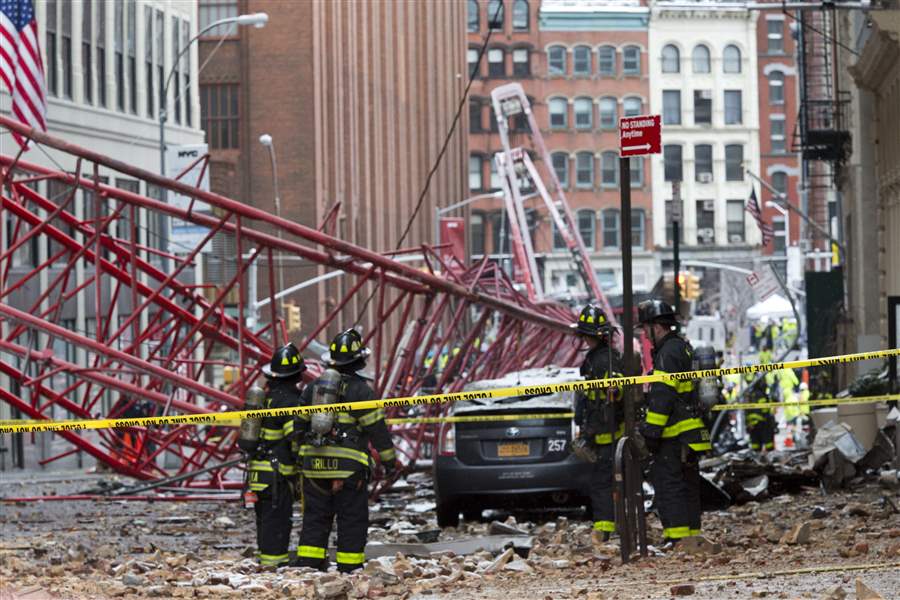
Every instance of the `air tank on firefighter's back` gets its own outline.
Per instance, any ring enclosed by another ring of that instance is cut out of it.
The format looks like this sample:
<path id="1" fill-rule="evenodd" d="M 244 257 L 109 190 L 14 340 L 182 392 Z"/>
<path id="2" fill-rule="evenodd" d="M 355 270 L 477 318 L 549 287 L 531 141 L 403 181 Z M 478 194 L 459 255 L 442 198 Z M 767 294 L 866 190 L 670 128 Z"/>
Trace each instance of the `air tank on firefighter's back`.
<path id="1" fill-rule="evenodd" d="M 718 376 L 702 377 L 697 381 L 698 399 L 705 409 L 708 410 L 714 405 L 719 403 L 721 395 L 720 389 L 720 380 Z M 694 349 L 693 365 L 692 366 L 693 370 L 708 370 L 718 368 L 718 359 L 716 349 L 710 346 L 702 346 Z"/>
<path id="2" fill-rule="evenodd" d="M 254 443 L 258 441 L 261 428 L 261 418 L 242 418 L 240 426 L 240 441 L 245 442 Z M 252 386 L 247 390 L 243 410 L 256 410 L 261 408 L 265 398 L 265 393 L 263 389 L 258 386 Z"/>
<path id="3" fill-rule="evenodd" d="M 333 369 L 326 369 L 316 382 L 313 397 L 313 406 L 334 404 L 339 402 L 342 378 L 340 373 Z M 334 412 L 316 412 L 311 415 L 310 432 L 312 436 L 312 444 L 319 447 L 325 443 L 325 436 L 332 432 L 334 425 Z"/>

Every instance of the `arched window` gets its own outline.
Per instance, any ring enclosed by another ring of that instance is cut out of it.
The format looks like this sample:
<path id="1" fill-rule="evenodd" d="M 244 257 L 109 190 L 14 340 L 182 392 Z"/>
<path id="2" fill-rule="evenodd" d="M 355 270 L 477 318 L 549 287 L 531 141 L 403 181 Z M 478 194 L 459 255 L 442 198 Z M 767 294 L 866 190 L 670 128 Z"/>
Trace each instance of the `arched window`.
<path id="1" fill-rule="evenodd" d="M 616 98 L 612 97 L 604 97 L 599 100 L 600 123 L 600 127 L 604 129 L 615 129 L 617 126 L 617 112 L 618 104 Z"/>
<path id="2" fill-rule="evenodd" d="M 470 216 L 470 231 L 471 255 L 483 255 L 485 251 L 485 241 L 484 214 L 481 212 L 473 211 Z"/>
<path id="3" fill-rule="evenodd" d="M 642 100 L 638 97 L 626 97 L 623 101 L 623 116 L 628 117 L 637 116 L 641 114 L 642 108 Z"/>
<path id="4" fill-rule="evenodd" d="M 618 154 L 613 151 L 606 151 L 601 154 L 601 185 L 605 187 L 615 187 L 618 183 Z"/>
<path id="5" fill-rule="evenodd" d="M 598 71 L 599 75 L 612 77 L 616 75 L 616 49 L 612 46 L 600 46 L 598 53 Z"/>
<path id="6" fill-rule="evenodd" d="M 639 249 L 643 249 L 645 246 L 645 214 L 643 209 L 632 209 L 632 221 L 631 242 L 632 248 Z"/>
<path id="7" fill-rule="evenodd" d="M 513 7 L 513 29 L 517 31 L 527 31 L 529 28 L 529 6 L 527 0 L 515 0 Z"/>
<path id="8" fill-rule="evenodd" d="M 603 247 L 607 249 L 615 249 L 620 246 L 619 233 L 620 228 L 619 209 L 607 209 L 602 212 L 603 240 Z"/>
<path id="9" fill-rule="evenodd" d="M 467 12 L 468 32 L 478 32 L 480 23 L 479 14 L 479 6 L 477 0 L 468 0 L 467 5 Z"/>
<path id="10" fill-rule="evenodd" d="M 587 46 L 576 46 L 573 51 L 573 74 L 581 76 L 590 76 L 592 68 L 591 62 L 591 49 Z"/>
<path id="11" fill-rule="evenodd" d="M 593 126 L 593 102 L 591 98 L 585 97 L 575 98 L 574 104 L 575 122 L 575 128 L 577 129 L 590 130 Z"/>
<path id="12" fill-rule="evenodd" d="M 670 44 L 663 47 L 661 55 L 663 73 L 680 73 L 680 54 L 678 48 Z"/>
<path id="13" fill-rule="evenodd" d="M 723 73 L 741 73 L 741 53 L 738 47 L 734 45 L 729 45 L 725 47 L 723 54 Z"/>
<path id="14" fill-rule="evenodd" d="M 628 75 L 641 75 L 641 49 L 637 46 L 626 46 L 623 50 L 623 74 Z"/>
<path id="15" fill-rule="evenodd" d="M 596 215 L 592 209 L 579 209 L 576 214 L 579 233 L 587 249 L 593 250 L 595 246 L 595 227 Z"/>
<path id="16" fill-rule="evenodd" d="M 786 194 L 788 185 L 788 176 L 786 172 L 781 171 L 777 171 L 771 174 L 771 179 L 772 187 L 780 194 Z"/>
<path id="17" fill-rule="evenodd" d="M 552 129 L 565 129 L 568 125 L 567 117 L 568 109 L 568 101 L 564 98 L 554 98 L 549 101 L 550 127 Z"/>
<path id="18" fill-rule="evenodd" d="M 476 154 L 471 154 L 469 158 L 469 187 L 470 191 L 479 191 L 483 189 L 483 157 Z"/>
<path id="19" fill-rule="evenodd" d="M 503 30 L 504 18 L 504 11 L 503 0 L 489 0 L 487 8 L 487 20 L 490 29 L 499 30 Z"/>
<path id="20" fill-rule="evenodd" d="M 503 78 L 506 76 L 505 67 L 505 53 L 503 49 L 499 48 L 492 48 L 487 51 L 488 59 L 488 73 L 489 77 Z"/>
<path id="21" fill-rule="evenodd" d="M 768 74 L 769 98 L 769 102 L 773 104 L 783 104 L 785 100 L 784 89 L 784 74 L 780 71 L 773 71 Z"/>
<path id="22" fill-rule="evenodd" d="M 552 76 L 564 76 L 566 73 L 566 48 L 562 46 L 553 46 L 548 49 L 547 54 L 548 73 Z"/>
<path id="23" fill-rule="evenodd" d="M 557 178 L 560 184 L 564 188 L 568 188 L 569 155 L 564 152 L 555 152 L 551 154 L 551 162 Z"/>
<path id="24" fill-rule="evenodd" d="M 700 44 L 695 46 L 692 52 L 692 69 L 694 73 L 702 74 L 711 72 L 710 61 L 710 50 L 704 45 Z"/>
<path id="25" fill-rule="evenodd" d="M 594 157 L 593 153 L 584 151 L 576 153 L 576 188 L 592 188 L 594 179 Z"/>

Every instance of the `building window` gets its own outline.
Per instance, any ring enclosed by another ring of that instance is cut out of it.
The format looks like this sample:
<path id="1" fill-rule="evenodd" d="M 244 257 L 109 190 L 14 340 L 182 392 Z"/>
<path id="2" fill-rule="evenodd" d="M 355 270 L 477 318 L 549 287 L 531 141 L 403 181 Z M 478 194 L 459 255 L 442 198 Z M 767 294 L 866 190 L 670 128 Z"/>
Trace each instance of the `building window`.
<path id="1" fill-rule="evenodd" d="M 467 54 L 467 58 L 469 70 L 470 77 L 477 77 L 479 73 L 478 74 L 479 60 L 479 51 L 476 49 L 468 49 Z"/>
<path id="2" fill-rule="evenodd" d="M 734 45 L 729 45 L 725 47 L 723 54 L 723 72 L 727 74 L 734 74 L 741 73 L 741 53 L 738 47 Z"/>
<path id="3" fill-rule="evenodd" d="M 137 90 L 136 33 L 136 16 L 137 8 L 135 0 L 129 0 L 127 6 L 127 25 L 126 34 L 127 44 L 126 48 L 127 54 L 127 84 L 129 92 L 129 110 L 134 114 L 138 113 Z M 162 11 L 157 11 L 157 22 L 156 26 L 158 30 L 156 33 L 158 42 L 161 43 L 163 25 L 160 22 L 162 17 Z M 162 59 L 164 49 L 160 48 L 157 53 L 161 71 Z"/>
<path id="4" fill-rule="evenodd" d="M 743 145 L 725 145 L 726 169 L 726 181 L 744 181 L 743 164 Z"/>
<path id="5" fill-rule="evenodd" d="M 163 88 L 164 84 L 165 48 L 165 19 L 163 11 L 156 9 L 155 14 L 154 34 L 156 39 L 155 45 L 156 61 L 155 60 L 156 72 L 156 77 L 158 84 L 159 101 L 158 99 L 159 111 L 168 110 L 168 99 Z"/>
<path id="6" fill-rule="evenodd" d="M 495 30 L 502 30 L 504 23 L 504 11 L 503 0 L 489 0 L 487 7 L 487 16 L 489 28 Z"/>
<path id="7" fill-rule="evenodd" d="M 551 155 L 552 166 L 561 187 L 567 188 L 569 184 L 568 172 L 569 170 L 569 158 L 567 154 L 563 152 L 556 152 Z"/>
<path id="8" fill-rule="evenodd" d="M 786 150 L 785 120 L 783 116 L 773 116 L 770 117 L 770 132 L 771 152 L 775 154 L 784 154 Z"/>
<path id="9" fill-rule="evenodd" d="M 715 245 L 715 239 L 714 200 L 698 200 L 696 203 L 696 213 L 697 241 L 698 245 Z"/>
<path id="10" fill-rule="evenodd" d="M 98 2 L 96 6 L 97 10 L 96 33 L 96 62 L 98 101 L 100 106 L 107 107 L 106 72 L 105 31 L 106 19 L 105 15 L 106 11 L 106 2 Z"/>
<path id="11" fill-rule="evenodd" d="M 618 183 L 618 156 L 617 152 L 611 151 L 606 151 L 601 154 L 601 185 L 605 187 L 615 187 Z"/>
<path id="12" fill-rule="evenodd" d="M 670 44 L 663 47 L 661 59 L 662 63 L 662 73 L 680 73 L 680 53 L 677 47 Z"/>
<path id="13" fill-rule="evenodd" d="M 665 145 L 663 149 L 664 161 L 664 181 L 683 181 L 682 153 L 682 147 L 679 145 Z"/>
<path id="14" fill-rule="evenodd" d="M 713 182 L 713 170 L 712 145 L 706 144 L 697 144 L 694 148 L 695 178 L 696 182 L 707 184 Z"/>
<path id="15" fill-rule="evenodd" d="M 490 166 L 490 191 L 497 191 L 501 189 L 502 185 L 502 181 L 497 168 L 497 164 L 496 159 L 497 153 L 489 160 Z"/>
<path id="16" fill-rule="evenodd" d="M 468 0 L 467 5 L 467 20 L 468 32 L 477 33 L 479 30 L 479 6 L 477 0 Z"/>
<path id="17" fill-rule="evenodd" d="M 469 98 L 469 126 L 470 133 L 479 133 L 483 131 L 483 126 L 482 115 L 483 111 L 482 106 L 482 101 L 477 98 Z"/>
<path id="18" fill-rule="evenodd" d="M 724 93 L 724 106 L 725 110 L 724 117 L 724 124 L 729 125 L 742 124 L 742 92 L 739 90 L 726 90 Z"/>
<path id="19" fill-rule="evenodd" d="M 643 249 L 645 246 L 645 212 L 641 209 L 632 209 L 631 213 L 632 217 L 631 221 L 631 242 L 632 248 L 639 249 Z"/>
<path id="20" fill-rule="evenodd" d="M 513 132 L 523 132 L 527 133 L 531 131 L 528 117 L 523 111 L 516 114 L 513 118 L 511 127 Z M 530 96 L 526 96 L 530 106 L 533 106 L 533 98 Z M 491 118 L 493 119 L 493 114 L 491 114 Z"/>
<path id="21" fill-rule="evenodd" d="M 614 129 L 617 127 L 618 115 L 617 116 L 618 104 L 616 98 L 610 97 L 604 97 L 599 100 L 600 123 L 600 127 L 604 129 Z"/>
<path id="22" fill-rule="evenodd" d="M 555 220 L 552 220 L 553 242 L 553 247 L 554 251 L 561 250 L 565 250 L 567 247 L 565 240 L 556 224 Z"/>
<path id="23" fill-rule="evenodd" d="M 681 125 L 681 90 L 663 90 L 663 124 L 672 125 Z"/>
<path id="24" fill-rule="evenodd" d="M 784 54 L 784 49 L 783 33 L 784 27 L 784 21 L 780 19 L 775 19 L 773 20 L 767 20 L 767 49 L 769 53 L 776 54 Z"/>
<path id="25" fill-rule="evenodd" d="M 529 28 L 529 6 L 527 0 L 515 0 L 513 4 L 513 29 L 517 31 L 527 31 Z"/>
<path id="26" fill-rule="evenodd" d="M 114 22 L 115 32 L 114 38 L 115 50 L 115 71 L 116 85 L 117 107 L 118 111 L 124 111 L 126 102 L 124 48 L 125 43 L 124 36 L 124 2 L 115 2 Z"/>
<path id="27" fill-rule="evenodd" d="M 590 152 L 578 152 L 576 155 L 576 188 L 592 188 L 594 179 L 594 155 Z"/>
<path id="28" fill-rule="evenodd" d="M 577 211 L 576 219 L 577 219 L 579 233 L 585 246 L 589 250 L 593 250 L 595 246 L 595 226 L 596 216 L 593 210 L 587 209 L 582 209 Z"/>
<path id="29" fill-rule="evenodd" d="M 512 50 L 513 66 L 513 76 L 522 78 L 531 76 L 530 67 L 530 51 L 526 47 Z"/>
<path id="30" fill-rule="evenodd" d="M 471 255 L 482 256 L 485 252 L 485 241 L 484 218 L 484 213 L 473 211 L 470 216 L 470 229 Z"/>
<path id="31" fill-rule="evenodd" d="M 623 74 L 628 75 L 641 75 L 641 51 L 639 47 L 635 46 L 626 46 L 623 50 Z"/>
<path id="32" fill-rule="evenodd" d="M 505 53 L 503 49 L 496 48 L 488 49 L 488 73 L 489 77 L 502 78 L 506 76 L 505 67 Z"/>
<path id="33" fill-rule="evenodd" d="M 630 157 L 629 161 L 630 175 L 630 184 L 632 188 L 639 188 L 643 186 L 644 178 L 644 160 L 640 157 Z"/>
<path id="34" fill-rule="evenodd" d="M 469 158 L 469 187 L 470 191 L 481 191 L 483 188 L 483 156 L 471 154 Z"/>
<path id="35" fill-rule="evenodd" d="M 47 90 L 50 95 L 59 96 L 59 78 L 56 58 L 57 54 L 57 4 L 56 0 L 47 0 L 46 7 L 46 20 L 45 47 L 47 59 L 47 71 L 46 75 L 47 79 Z"/>
<path id="36" fill-rule="evenodd" d="M 694 125 L 710 125 L 712 121 L 712 90 L 694 90 Z"/>
<path id="37" fill-rule="evenodd" d="M 781 171 L 777 171 L 771 174 L 771 184 L 778 194 L 777 199 L 780 199 L 786 195 L 788 184 L 788 178 L 787 173 Z"/>
<path id="38" fill-rule="evenodd" d="M 772 104 L 782 104 L 785 102 L 784 83 L 784 73 L 780 71 L 772 71 L 768 76 L 768 84 L 769 88 L 768 92 L 769 102 Z"/>
<path id="39" fill-rule="evenodd" d="M 498 211 L 490 214 L 490 219 L 492 232 L 492 250 L 494 254 L 509 254 L 511 246 L 510 225 L 508 216 L 505 211 Z"/>
<path id="40" fill-rule="evenodd" d="M 695 46 L 692 52 L 692 69 L 694 73 L 701 74 L 710 73 L 711 69 L 710 50 L 704 45 L 700 44 L 700 45 Z"/>
<path id="41" fill-rule="evenodd" d="M 600 46 L 598 54 L 598 72 L 600 76 L 613 77 L 616 75 L 616 49 L 612 46 Z"/>
<path id="42" fill-rule="evenodd" d="M 181 91 L 180 61 L 178 57 L 180 51 L 179 38 L 180 27 L 178 18 L 173 16 L 171 20 L 172 30 L 172 56 L 174 73 L 172 81 L 174 85 L 173 97 L 175 116 L 175 122 L 180 125 L 182 122 L 182 112 L 181 108 L 182 104 Z"/>
<path id="43" fill-rule="evenodd" d="M 153 62 L 154 58 L 153 47 L 153 7 L 146 5 L 144 11 L 145 15 L 144 19 L 145 33 L 144 39 L 145 43 L 145 78 L 147 110 L 147 116 L 153 119 L 155 115 L 154 108 L 155 97 L 154 86 L 154 66 Z"/>
<path id="44" fill-rule="evenodd" d="M 727 229 L 728 239 L 729 243 L 743 243 L 745 240 L 745 226 L 744 222 L 745 204 L 745 200 L 728 200 L 726 206 Z"/>
<path id="45" fill-rule="evenodd" d="M 92 41 L 92 20 L 93 16 L 92 5 L 92 0 L 83 0 L 82 7 L 82 34 L 81 38 L 82 42 L 81 60 L 82 78 L 83 101 L 88 104 L 93 104 L 93 80 Z"/>
<path id="46" fill-rule="evenodd" d="M 773 217 L 772 223 L 774 236 L 773 237 L 773 249 L 776 254 L 784 254 L 786 251 L 787 230 L 786 229 L 785 216 L 778 215 Z"/>
<path id="47" fill-rule="evenodd" d="M 620 245 L 620 239 L 619 235 L 620 229 L 620 214 L 618 209 L 607 209 L 602 212 L 602 234 L 603 248 L 610 249 L 617 249 Z"/>
<path id="48" fill-rule="evenodd" d="M 623 100 L 623 116 L 627 117 L 640 116 L 642 109 L 642 100 L 638 97 L 628 97 Z"/>
<path id="49" fill-rule="evenodd" d="M 575 129 L 587 130 L 591 129 L 593 125 L 593 102 L 591 98 L 582 97 L 575 99 L 574 103 Z"/>
<path id="50" fill-rule="evenodd" d="M 200 86 L 201 117 L 210 149 L 239 149 L 239 133 L 238 129 L 239 119 L 239 86 L 235 84 L 214 84 Z"/>
<path id="51" fill-rule="evenodd" d="M 72 39 L 72 2 L 62 2 L 61 11 L 61 49 L 60 47 L 62 70 L 61 68 L 63 96 L 68 99 L 72 99 L 73 95 L 73 67 L 72 62 L 73 58 Z"/>
<path id="52" fill-rule="evenodd" d="M 573 74 L 577 76 L 590 76 L 592 71 L 591 58 L 591 49 L 587 46 L 576 46 L 573 51 Z"/>
<path id="53" fill-rule="evenodd" d="M 552 76 L 564 76 L 566 73 L 566 48 L 562 46 L 553 46 L 548 49 L 547 55 L 548 59 L 548 74 Z"/>
<path id="54" fill-rule="evenodd" d="M 563 129 L 567 127 L 567 121 L 568 103 L 565 98 L 554 98 L 549 101 L 550 125 L 551 129 Z"/>
<path id="55" fill-rule="evenodd" d="M 185 118 L 185 124 L 190 127 L 192 124 L 192 104 L 189 92 L 190 88 L 190 53 L 189 51 L 182 54 L 182 77 L 184 84 L 182 88 L 185 92 L 184 108 Z M 190 23 L 187 21 L 182 21 L 182 37 L 181 48 L 188 48 L 190 37 Z M 176 31 L 172 35 L 179 35 Z"/>
<path id="56" fill-rule="evenodd" d="M 198 31 L 219 20 L 238 16 L 238 0 L 200 0 L 198 8 Z M 210 37 L 217 38 L 227 35 L 232 35 L 236 34 L 236 27 L 234 23 L 230 23 L 219 26 L 204 33 L 204 37 Z"/>

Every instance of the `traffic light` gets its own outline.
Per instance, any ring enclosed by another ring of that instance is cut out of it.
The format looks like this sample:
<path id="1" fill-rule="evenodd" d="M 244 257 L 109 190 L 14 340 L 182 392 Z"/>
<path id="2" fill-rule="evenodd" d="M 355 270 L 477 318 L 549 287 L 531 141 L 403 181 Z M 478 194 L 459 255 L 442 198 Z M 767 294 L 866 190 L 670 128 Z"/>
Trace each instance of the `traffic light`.
<path id="1" fill-rule="evenodd" d="M 679 293 L 680 297 L 684 299 L 688 299 L 687 290 L 688 273 L 684 272 L 679 272 L 677 276 L 677 284 L 679 289 Z"/>
<path id="2" fill-rule="evenodd" d="M 237 368 L 233 366 L 223 366 L 223 377 L 224 385 L 229 386 L 236 382 L 237 376 Z"/>
<path id="3" fill-rule="evenodd" d="M 699 282 L 700 280 L 698 275 L 690 272 L 686 274 L 686 279 L 684 291 L 684 297 L 690 300 L 694 300 L 700 297 L 701 291 Z"/>
<path id="4" fill-rule="evenodd" d="M 298 331 L 301 327 L 301 320 L 300 307 L 295 304 L 289 304 L 285 303 L 286 317 L 286 323 L 287 331 Z"/>

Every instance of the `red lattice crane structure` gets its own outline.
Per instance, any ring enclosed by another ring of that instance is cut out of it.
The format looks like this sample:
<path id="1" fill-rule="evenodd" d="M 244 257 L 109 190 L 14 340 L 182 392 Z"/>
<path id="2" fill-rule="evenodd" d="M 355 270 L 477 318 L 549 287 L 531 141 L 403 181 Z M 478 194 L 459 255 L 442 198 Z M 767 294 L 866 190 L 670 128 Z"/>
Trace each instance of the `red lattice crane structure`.
<path id="1" fill-rule="evenodd" d="M 8 224 L 0 246 L 0 379 L 0 400 L 28 419 L 119 417 L 141 406 L 142 416 L 209 412 L 241 408 L 246 389 L 255 382 L 273 347 L 285 341 L 284 322 L 274 298 L 269 297 L 266 322 L 248 327 L 245 300 L 250 272 L 267 281 L 273 295 L 277 252 L 298 256 L 330 271 L 339 270 L 356 282 L 325 318 L 305 332 L 301 350 L 310 358 L 316 339 L 336 330 L 338 315 L 354 294 L 369 293 L 374 326 L 365 332 L 375 389 L 380 397 L 412 396 L 427 383 L 439 391 L 458 391 L 468 382 L 530 367 L 574 364 L 579 349 L 567 326 L 574 319 L 570 309 L 560 304 L 533 301 L 518 291 L 506 274 L 487 259 L 468 265 L 453 262 L 430 245 L 421 247 L 425 268 L 420 269 L 342 240 L 313 227 L 285 220 L 237 201 L 195 188 L 190 182 L 167 179 L 0 117 L 0 127 L 65 155 L 75 166 L 72 173 L 28 163 L 22 155 L 0 155 L 0 213 Z M 64 453 L 44 459 L 44 464 L 81 450 L 120 473 L 146 480 L 181 477 L 180 485 L 199 488 L 232 488 L 241 486 L 242 474 L 238 466 L 214 467 L 237 456 L 235 426 L 175 426 L 89 432 L 56 432 L 71 445 Z M 163 216 L 205 228 L 205 238 L 189 252 L 174 254 L 146 243 L 139 224 Z M 185 277 L 216 236 L 233 236 L 236 249 L 236 275 L 215 285 Z M 410 465 L 427 456 L 435 426 L 410 424 L 392 427 L 402 463 Z M 104 184 L 98 174 L 101 168 L 191 199 L 185 208 Z M 60 316 L 70 312 L 73 302 L 91 303 L 96 321 L 92 331 L 78 331 Z M 16 254 L 25 244 L 47 244 L 46 259 L 25 269 L 15 263 Z M 235 368 L 239 376 L 222 390 L 211 383 L 209 373 L 212 366 Z M 436 416 L 443 407 L 393 409 L 389 416 Z M 81 360 L 53 353 L 53 339 L 75 349 Z M 423 360 L 451 348 L 459 348 L 439 370 L 439 362 Z M 55 197 L 36 192 L 38 181 L 54 182 Z M 76 197 L 91 198 L 90 209 L 75 210 Z M 309 377 L 322 369 L 312 358 Z M 212 209 L 201 212 L 199 202 Z"/>

